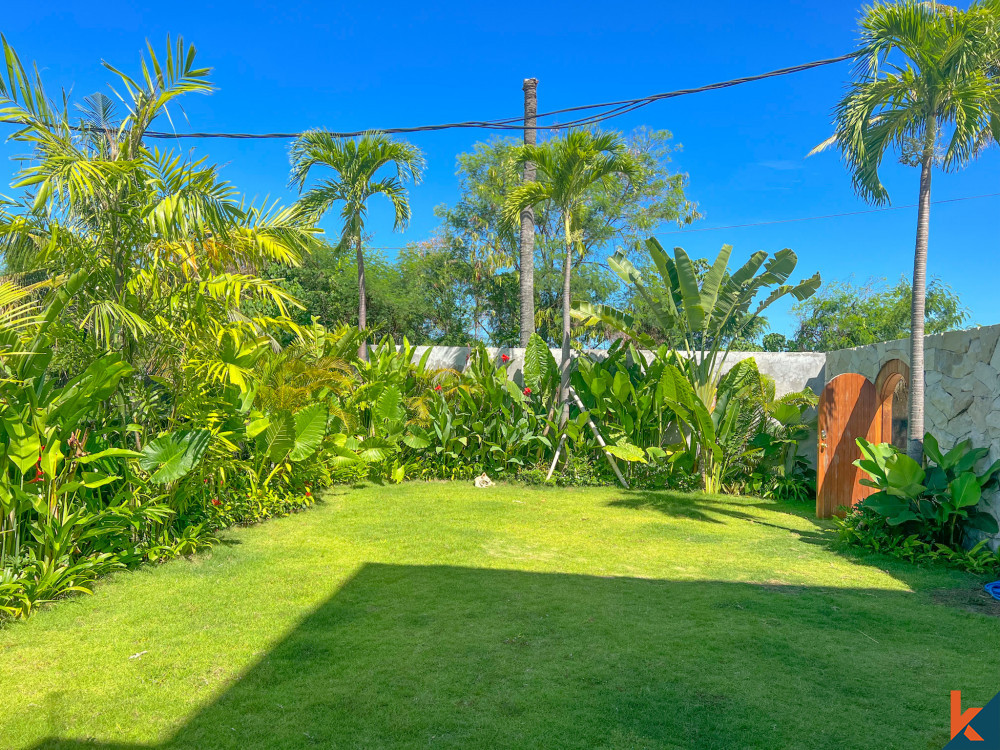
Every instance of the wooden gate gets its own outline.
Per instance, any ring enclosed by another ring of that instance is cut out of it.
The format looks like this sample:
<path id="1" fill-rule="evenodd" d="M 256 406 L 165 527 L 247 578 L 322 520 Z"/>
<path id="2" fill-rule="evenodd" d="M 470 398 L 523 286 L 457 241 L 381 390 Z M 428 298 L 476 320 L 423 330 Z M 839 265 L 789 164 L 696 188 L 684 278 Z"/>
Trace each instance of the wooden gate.
<path id="1" fill-rule="evenodd" d="M 828 518 L 836 513 L 841 506 L 853 507 L 857 502 L 871 494 L 873 489 L 859 483 L 866 474 L 852 463 L 862 455 L 855 442 L 856 437 L 863 437 L 872 442 L 882 442 L 881 416 L 875 386 L 861 374 L 846 373 L 837 376 L 827 383 L 820 397 L 818 411 L 817 499 L 816 512 L 818 518 Z"/>

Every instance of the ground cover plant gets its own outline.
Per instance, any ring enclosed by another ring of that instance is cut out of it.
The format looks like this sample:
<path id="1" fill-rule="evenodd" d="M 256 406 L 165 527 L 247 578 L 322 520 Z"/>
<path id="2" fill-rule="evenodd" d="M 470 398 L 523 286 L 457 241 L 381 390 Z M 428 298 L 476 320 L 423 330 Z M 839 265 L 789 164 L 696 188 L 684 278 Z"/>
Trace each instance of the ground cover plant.
<path id="1" fill-rule="evenodd" d="M 948 690 L 961 689 L 968 705 L 983 705 L 994 693 L 1000 647 L 997 608 L 981 591 L 979 578 L 939 567 L 919 568 L 876 555 L 835 550 L 835 530 L 799 505 L 748 498 L 615 488 L 557 489 L 502 485 L 483 490 L 457 483 L 408 483 L 355 490 L 335 488 L 309 513 L 227 533 L 212 551 L 110 579 L 93 597 L 74 598 L 0 631 L 0 684 L 6 688 L 0 731 L 8 748 L 297 748 L 302 746 L 709 748 L 751 747 L 880 748 L 941 747 L 948 741 Z"/>

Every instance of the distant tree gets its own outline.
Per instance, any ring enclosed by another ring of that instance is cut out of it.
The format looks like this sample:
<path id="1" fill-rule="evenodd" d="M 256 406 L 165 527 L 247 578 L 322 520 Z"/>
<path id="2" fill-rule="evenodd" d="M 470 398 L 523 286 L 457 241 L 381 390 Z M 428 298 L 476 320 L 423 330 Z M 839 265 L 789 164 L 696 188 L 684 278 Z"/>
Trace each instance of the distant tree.
<path id="1" fill-rule="evenodd" d="M 519 329 L 519 250 L 517 234 L 500 220 L 505 196 L 523 181 L 516 157 L 520 142 L 513 139 L 495 139 L 475 144 L 473 151 L 458 156 L 459 199 L 454 205 L 438 207 L 444 241 L 462 247 L 475 270 L 473 300 L 481 336 L 496 345 L 517 345 Z M 666 223 L 688 224 L 699 217 L 695 204 L 686 198 L 687 176 L 672 169 L 671 155 L 681 147 L 672 145 L 670 131 L 639 129 L 624 138 L 627 150 L 638 164 L 638 171 L 629 183 L 615 175 L 587 190 L 587 211 L 579 217 L 578 254 L 573 257 L 572 298 L 606 302 L 621 288 L 602 260 L 618 246 L 631 248 L 636 240 L 643 240 Z M 563 229 L 558 211 L 545 203 L 535 208 L 535 260 L 536 330 L 551 344 L 560 344 L 562 271 L 561 261 L 565 251 Z"/>
<path id="2" fill-rule="evenodd" d="M 999 9 L 994 1 L 976 2 L 966 11 L 942 4 L 901 0 L 895 3 L 880 2 L 866 8 L 860 22 L 861 37 L 855 77 L 835 111 L 835 136 L 816 150 L 836 143 L 847 163 L 857 194 L 876 205 L 888 202 L 888 193 L 879 176 L 879 167 L 887 151 L 895 149 L 920 166 L 919 195 L 914 261 L 911 318 L 911 370 L 908 454 L 916 460 L 922 460 L 924 427 L 924 341 L 925 291 L 932 170 L 936 163 L 945 170 L 961 168 L 977 155 L 985 143 L 1000 134 L 1000 85 L 997 78 Z M 943 152 L 938 154 L 939 142 L 943 143 Z"/>
<path id="3" fill-rule="evenodd" d="M 817 295 L 791 308 L 798 322 L 792 348 L 804 351 L 830 351 L 909 337 L 911 327 L 912 286 L 904 276 L 892 287 L 884 281 L 872 280 L 860 286 L 849 282 L 828 284 Z M 952 289 L 938 279 L 932 279 L 927 286 L 925 305 L 925 330 L 929 335 L 956 329 L 968 320 L 969 312 Z"/>
<path id="4" fill-rule="evenodd" d="M 367 301 L 363 239 L 368 200 L 375 195 L 383 195 L 392 203 L 395 216 L 395 228 L 398 232 L 407 225 L 411 215 L 405 183 L 409 181 L 419 182 L 424 164 L 423 155 L 417 147 L 384 134 L 373 132 L 356 139 L 338 138 L 325 131 L 316 130 L 306 132 L 295 141 L 291 150 L 292 168 L 291 183 L 302 191 L 312 168 L 320 165 L 335 172 L 335 177 L 325 179 L 308 190 L 300 199 L 300 205 L 317 220 L 335 204 L 340 203 L 343 222 L 341 245 L 356 250 L 358 298 L 358 328 L 363 332 L 367 326 Z M 362 341 L 360 356 L 366 357 L 366 344 Z M 377 176 L 387 167 L 391 169 L 390 175 Z"/>
<path id="5" fill-rule="evenodd" d="M 469 299 L 471 269 L 464 259 L 455 255 L 451 248 L 422 243 L 407 245 L 392 262 L 378 253 L 366 252 L 366 267 L 368 308 L 376 336 L 388 335 L 398 342 L 404 337 L 417 344 L 468 345 L 474 340 Z M 276 277 L 283 277 L 280 285 L 302 303 L 303 309 L 290 311 L 291 317 L 300 324 L 308 324 L 313 318 L 329 327 L 345 323 L 358 325 L 357 282 L 353 248 L 328 247 L 306 257 L 300 268 L 274 267 L 269 272 Z"/>
<path id="6" fill-rule="evenodd" d="M 794 342 L 789 341 L 785 335 L 777 332 L 773 332 L 762 336 L 760 350 L 771 352 L 781 352 L 790 351 Z"/>

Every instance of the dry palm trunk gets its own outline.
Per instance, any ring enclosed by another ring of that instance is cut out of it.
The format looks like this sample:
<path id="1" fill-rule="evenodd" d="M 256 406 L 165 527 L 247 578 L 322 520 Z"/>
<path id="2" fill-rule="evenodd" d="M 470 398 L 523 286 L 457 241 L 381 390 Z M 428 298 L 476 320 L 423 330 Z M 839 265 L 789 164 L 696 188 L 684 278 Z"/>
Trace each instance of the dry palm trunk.
<path id="1" fill-rule="evenodd" d="M 561 407 L 560 427 L 564 427 L 569 418 L 569 390 L 571 367 L 571 317 L 570 313 L 571 299 L 572 242 L 570 233 L 571 221 L 567 210 L 564 215 L 566 242 L 566 250 L 563 274 L 562 319 L 563 336 L 561 354 L 559 400 Z"/>
<path id="2" fill-rule="evenodd" d="M 521 211 L 520 218 L 520 344 L 522 348 L 527 347 L 531 335 L 534 331 L 534 233 L 535 229 L 533 206 L 527 206 Z M 524 80 L 524 144 L 532 146 L 536 145 L 537 79 L 530 78 Z M 523 181 L 526 183 L 535 181 L 536 171 L 534 163 L 529 161 L 524 164 Z"/>

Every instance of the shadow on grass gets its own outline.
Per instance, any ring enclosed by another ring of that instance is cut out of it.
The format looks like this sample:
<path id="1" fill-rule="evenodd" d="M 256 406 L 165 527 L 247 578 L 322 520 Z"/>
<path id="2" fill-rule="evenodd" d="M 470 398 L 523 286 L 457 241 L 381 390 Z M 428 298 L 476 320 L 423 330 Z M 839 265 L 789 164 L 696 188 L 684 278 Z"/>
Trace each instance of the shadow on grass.
<path id="1" fill-rule="evenodd" d="M 335 747 L 600 748 L 844 748 L 941 747 L 948 739 L 948 690 L 962 688 L 971 705 L 983 705 L 996 689 L 993 678 L 1000 664 L 983 662 L 984 654 L 1000 652 L 994 621 L 934 605 L 923 595 L 891 591 L 757 585 L 713 581 L 683 582 L 431 566 L 366 564 L 339 592 L 312 613 L 233 684 L 159 745 L 129 745 L 54 737 L 36 745 L 37 750 L 96 748 L 100 750 Z M 144 720 L 134 707 L 93 706 L 103 712 L 120 710 L 122 723 Z M 975 659 L 970 659 L 967 643 L 983 644 Z"/>
<path id="2" fill-rule="evenodd" d="M 803 530 L 762 521 L 760 517 L 745 511 L 753 508 L 782 513 L 802 518 L 818 526 L 821 532 L 826 528 L 832 528 L 831 524 L 817 521 L 813 507 L 798 503 L 762 500 L 754 498 L 758 502 L 745 502 L 746 498 L 741 498 L 662 490 L 627 490 L 620 498 L 607 503 L 611 507 L 655 510 L 670 517 L 695 520 L 717 524 L 725 524 L 727 519 L 745 520 L 803 535 Z"/>

